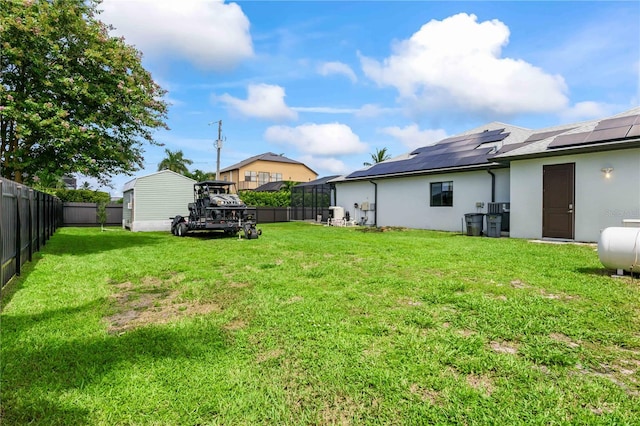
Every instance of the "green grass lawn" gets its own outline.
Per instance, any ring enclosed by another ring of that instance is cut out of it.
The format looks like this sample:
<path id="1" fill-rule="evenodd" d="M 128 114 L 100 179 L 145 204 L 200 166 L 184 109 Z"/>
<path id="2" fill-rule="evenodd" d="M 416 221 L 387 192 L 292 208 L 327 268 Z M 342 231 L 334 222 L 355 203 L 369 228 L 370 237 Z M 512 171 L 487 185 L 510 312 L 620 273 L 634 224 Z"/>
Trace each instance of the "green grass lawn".
<path id="1" fill-rule="evenodd" d="M 116 229 L 61 228 L 3 294 L 1 322 L 1 424 L 90 425 L 316 424 L 640 424 L 640 282 L 629 277 L 613 279 L 600 265 L 594 245 L 542 244 L 522 240 L 467 237 L 452 233 L 406 230 L 371 232 L 298 223 L 261 225 L 264 233 L 258 241 L 200 236 L 178 238 L 166 233 L 132 233 Z"/>

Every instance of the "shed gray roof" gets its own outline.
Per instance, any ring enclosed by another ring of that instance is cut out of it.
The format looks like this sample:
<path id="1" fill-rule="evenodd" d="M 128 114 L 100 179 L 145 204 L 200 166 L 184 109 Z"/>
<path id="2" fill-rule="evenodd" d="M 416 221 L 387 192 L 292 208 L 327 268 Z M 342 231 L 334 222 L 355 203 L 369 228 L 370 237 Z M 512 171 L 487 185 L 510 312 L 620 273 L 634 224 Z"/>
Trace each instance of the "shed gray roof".
<path id="1" fill-rule="evenodd" d="M 261 154 L 246 159 L 242 161 L 232 165 L 224 168 L 219 171 L 222 172 L 226 172 L 231 170 L 235 170 L 259 160 L 283 163 L 298 164 L 302 165 L 308 168 L 314 173 L 318 174 L 303 163 L 272 152 L 269 152 Z"/>
<path id="2" fill-rule="evenodd" d="M 123 193 L 134 188 L 138 180 L 148 178 L 160 174 L 173 174 L 182 178 L 190 180 L 195 183 L 195 180 L 188 177 L 172 171 L 167 169 L 152 173 L 148 175 L 142 176 L 137 177 L 125 183 L 123 187 Z"/>

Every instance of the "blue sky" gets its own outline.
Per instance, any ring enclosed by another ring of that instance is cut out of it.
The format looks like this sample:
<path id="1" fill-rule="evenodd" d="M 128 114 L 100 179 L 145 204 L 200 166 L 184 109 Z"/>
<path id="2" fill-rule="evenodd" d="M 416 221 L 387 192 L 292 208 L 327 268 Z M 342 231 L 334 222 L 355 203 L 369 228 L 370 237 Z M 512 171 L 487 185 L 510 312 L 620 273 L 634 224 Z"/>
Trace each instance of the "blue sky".
<path id="1" fill-rule="evenodd" d="M 103 0 L 101 20 L 114 26 L 113 34 L 123 37 L 143 52 L 143 62 L 156 81 L 168 91 L 170 131 L 157 131 L 155 137 L 164 147 L 146 146 L 145 168 L 132 177 L 153 173 L 164 156 L 164 149 L 180 150 L 194 162 L 190 169 L 216 171 L 217 120 L 223 121 L 222 168 L 254 155 L 270 151 L 304 162 L 321 176 L 347 173 L 362 167 L 376 149 L 386 147 L 393 157 L 493 120 L 530 128 L 539 128 L 615 114 L 640 104 L 640 2 L 508 1 L 491 2 L 373 1 L 317 1 Z M 112 195 L 119 195 L 131 175 L 113 178 Z"/>

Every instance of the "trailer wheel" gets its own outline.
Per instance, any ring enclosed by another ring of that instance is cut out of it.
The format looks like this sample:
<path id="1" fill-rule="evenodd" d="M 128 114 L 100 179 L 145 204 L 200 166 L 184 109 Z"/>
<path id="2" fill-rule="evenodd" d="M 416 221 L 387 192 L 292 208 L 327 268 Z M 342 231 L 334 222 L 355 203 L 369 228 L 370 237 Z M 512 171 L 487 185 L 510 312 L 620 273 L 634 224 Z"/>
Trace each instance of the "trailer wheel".
<path id="1" fill-rule="evenodd" d="M 176 236 L 183 237 L 186 235 L 187 231 L 187 227 L 186 223 L 182 222 L 176 225 Z"/>

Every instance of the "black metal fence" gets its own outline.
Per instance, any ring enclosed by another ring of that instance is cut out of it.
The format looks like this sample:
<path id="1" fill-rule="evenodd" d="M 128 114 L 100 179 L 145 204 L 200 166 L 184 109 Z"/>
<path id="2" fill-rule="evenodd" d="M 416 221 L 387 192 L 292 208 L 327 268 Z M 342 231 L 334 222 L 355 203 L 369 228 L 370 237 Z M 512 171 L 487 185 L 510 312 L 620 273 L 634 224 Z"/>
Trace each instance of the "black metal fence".
<path id="1" fill-rule="evenodd" d="M 264 223 L 287 222 L 290 220 L 290 208 L 286 207 L 256 207 L 256 215 L 257 223 Z"/>
<path id="2" fill-rule="evenodd" d="M 64 202 L 63 205 L 63 226 L 100 226 L 98 215 L 99 204 L 98 203 Z M 123 217 L 123 205 L 118 203 L 111 203 L 106 205 L 106 220 L 105 225 L 110 226 L 121 226 Z"/>
<path id="3" fill-rule="evenodd" d="M 4 178 L 0 178 L 0 228 L 1 250 L 0 256 L 1 262 L 0 284 L 2 288 L 13 277 L 20 274 L 22 265 L 26 262 L 32 260 L 33 253 L 38 251 L 62 223 L 62 202 L 57 198 Z"/>

